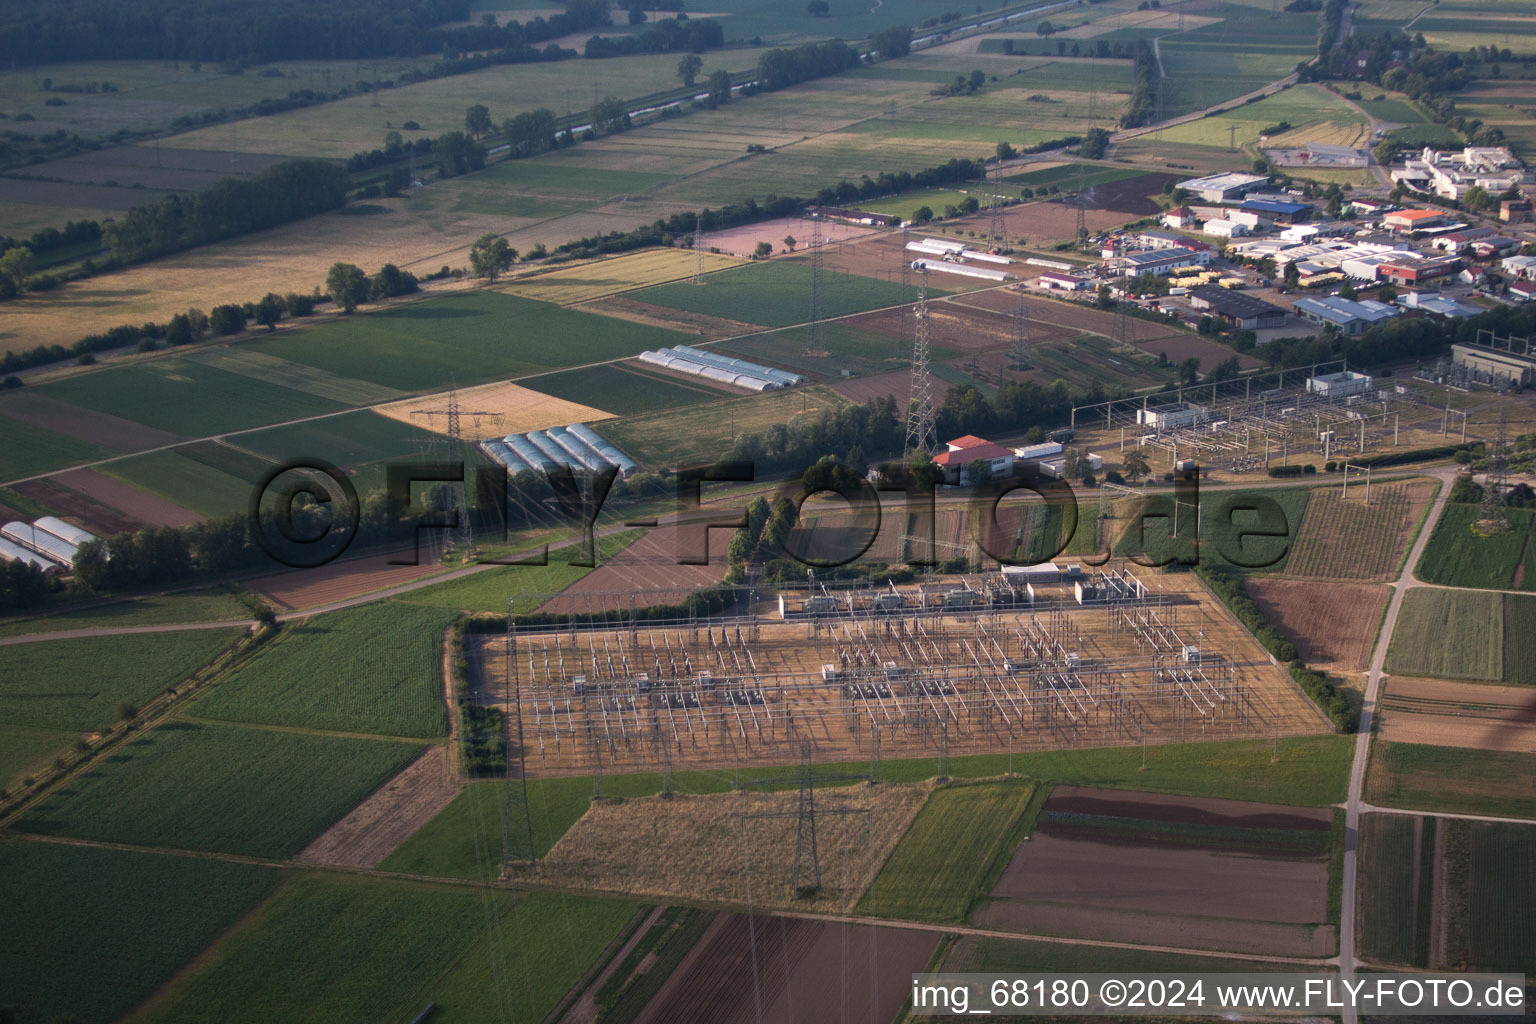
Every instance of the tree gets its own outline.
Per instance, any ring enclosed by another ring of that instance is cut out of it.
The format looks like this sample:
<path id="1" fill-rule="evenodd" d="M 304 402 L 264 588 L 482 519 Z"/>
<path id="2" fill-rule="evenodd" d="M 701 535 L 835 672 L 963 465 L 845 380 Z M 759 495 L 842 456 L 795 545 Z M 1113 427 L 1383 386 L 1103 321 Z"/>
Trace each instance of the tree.
<path id="1" fill-rule="evenodd" d="M 787 235 L 783 240 L 784 244 L 788 251 L 793 252 L 798 242 L 793 235 Z"/>
<path id="2" fill-rule="evenodd" d="M 284 303 L 281 297 L 273 293 L 267 293 L 257 304 L 254 318 L 257 323 L 266 327 L 270 331 L 275 329 L 275 324 L 282 318 L 284 311 Z"/>
<path id="3" fill-rule="evenodd" d="M 912 217 L 913 223 L 923 224 L 932 221 L 934 215 L 932 209 L 926 205 L 922 205 L 915 210 Z"/>
<path id="4" fill-rule="evenodd" d="M 1358 291 L 1353 284 L 1347 283 L 1340 288 L 1339 293 L 1339 297 L 1352 301 L 1358 299 Z"/>
<path id="5" fill-rule="evenodd" d="M 1149 475 L 1151 469 L 1147 459 L 1139 450 L 1132 450 L 1125 455 L 1122 461 L 1123 472 L 1125 477 L 1133 482 L 1140 478 Z"/>
<path id="6" fill-rule="evenodd" d="M 35 261 L 32 251 L 24 246 L 17 246 L 6 251 L 0 258 L 0 276 L 9 281 L 18 293 L 24 290 L 28 279 L 35 269 Z"/>
<path id="7" fill-rule="evenodd" d="M 493 123 L 488 108 L 483 104 L 474 104 L 467 108 L 465 118 L 465 127 L 472 138 L 477 140 L 483 135 L 492 131 Z"/>
<path id="8" fill-rule="evenodd" d="M 361 302 L 365 301 L 369 293 L 369 280 L 361 269 L 350 263 L 339 262 L 332 265 L 328 272 L 325 284 L 326 290 L 333 302 L 340 306 L 345 314 L 353 312 Z"/>
<path id="9" fill-rule="evenodd" d="M 1283 274 L 1283 278 L 1287 286 L 1295 288 L 1298 285 L 1300 278 L 1299 268 L 1295 261 L 1291 261 L 1286 264 Z"/>
<path id="10" fill-rule="evenodd" d="M 1485 187 L 1474 185 L 1467 189 L 1463 196 L 1462 202 L 1466 209 L 1476 212 L 1485 209 L 1490 203 L 1490 197 Z"/>
<path id="11" fill-rule="evenodd" d="M 1178 376 L 1186 384 L 1193 384 L 1198 380 L 1199 374 L 1200 358 L 1191 356 L 1181 361 L 1178 365 Z"/>
<path id="12" fill-rule="evenodd" d="M 724 70 L 716 70 L 707 78 L 708 102 L 711 107 L 725 104 L 730 100 L 732 83 L 730 73 Z"/>
<path id="13" fill-rule="evenodd" d="M 689 53 L 679 59 L 677 66 L 677 73 L 684 85 L 691 88 L 695 85 L 696 78 L 703 66 L 702 58 L 696 54 Z"/>
<path id="14" fill-rule="evenodd" d="M 772 248 L 771 243 L 765 241 L 761 241 L 756 244 L 753 256 L 754 259 L 764 259 L 772 256 Z"/>
<path id="15" fill-rule="evenodd" d="M 233 334 L 243 330 L 246 324 L 246 316 L 244 311 L 241 307 L 231 304 L 223 304 L 213 308 L 209 317 L 210 326 L 215 335 L 222 336 Z"/>
<path id="16" fill-rule="evenodd" d="M 944 470 L 933 462 L 931 455 L 926 452 L 919 451 L 913 453 L 908 464 L 914 486 L 919 491 L 935 489 L 944 479 Z"/>
<path id="17" fill-rule="evenodd" d="M 1048 37 L 1054 35 L 1057 30 L 1049 20 L 1042 20 L 1036 27 L 1037 36 Z"/>
<path id="18" fill-rule="evenodd" d="M 811 0 L 807 5 L 807 12 L 814 17 L 821 18 L 825 18 L 830 17 L 830 6 L 827 0 Z"/>
<path id="19" fill-rule="evenodd" d="M 872 48 L 888 59 L 909 55 L 912 36 L 911 27 L 904 25 L 895 25 L 876 33 L 871 38 Z"/>
<path id="20" fill-rule="evenodd" d="M 166 339 L 168 344 L 175 346 L 189 344 L 193 339 L 190 319 L 183 313 L 179 313 L 172 316 L 166 327 Z"/>
<path id="21" fill-rule="evenodd" d="M 997 160 L 1002 161 L 1013 159 L 1016 155 L 1015 149 L 1007 141 L 998 141 L 996 149 L 996 156 Z"/>
<path id="22" fill-rule="evenodd" d="M 494 282 L 499 274 L 508 269 L 517 258 L 517 251 L 510 247 L 506 239 L 499 235 L 489 233 L 480 237 L 472 246 L 469 254 L 471 267 L 475 275 Z"/>
<path id="23" fill-rule="evenodd" d="M 414 275 L 397 267 L 393 264 L 385 264 L 370 282 L 370 299 L 388 298 L 413 293 L 418 290 L 418 282 Z"/>
<path id="24" fill-rule="evenodd" d="M 990 462 L 983 458 L 976 458 L 969 461 L 965 466 L 966 478 L 970 484 L 975 485 L 987 482 L 990 478 Z"/>
<path id="25" fill-rule="evenodd" d="M 977 68 L 971 72 L 968 78 L 967 83 L 969 91 L 974 92 L 979 89 L 985 84 L 986 78 L 985 72 Z"/>

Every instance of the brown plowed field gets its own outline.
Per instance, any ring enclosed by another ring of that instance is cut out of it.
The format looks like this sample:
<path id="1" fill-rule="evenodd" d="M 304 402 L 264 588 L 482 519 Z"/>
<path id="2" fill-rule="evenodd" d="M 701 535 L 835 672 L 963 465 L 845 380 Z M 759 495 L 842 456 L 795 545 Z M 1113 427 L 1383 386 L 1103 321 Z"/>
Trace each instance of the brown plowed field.
<path id="1" fill-rule="evenodd" d="M 834 393 L 853 402 L 860 403 L 888 395 L 898 397 L 898 408 L 903 407 L 911 386 L 911 376 L 908 370 L 897 370 L 865 377 L 838 380 L 828 385 Z M 937 405 L 941 406 L 948 387 L 935 387 L 934 398 Z"/>
<path id="2" fill-rule="evenodd" d="M 0 408 L 9 418 L 122 452 L 138 451 L 175 443 L 180 439 L 177 435 L 118 417 L 66 403 L 38 393 L 25 391 L 6 397 Z"/>
<path id="3" fill-rule="evenodd" d="M 392 565 L 389 560 L 409 557 L 409 552 L 397 552 L 335 562 L 313 569 L 294 570 L 257 578 L 246 584 L 249 589 L 283 610 L 297 610 L 321 606 L 444 572 L 444 568 L 422 551 L 420 565 Z"/>
<path id="4" fill-rule="evenodd" d="M 1381 705 L 1380 739 L 1390 741 L 1524 753 L 1536 748 L 1536 689 L 1401 677 L 1390 678 Z"/>
<path id="5" fill-rule="evenodd" d="M 1247 591 L 1266 616 L 1296 647 L 1301 658 L 1317 667 L 1359 673 L 1367 668 L 1382 613 L 1391 592 L 1387 586 L 1372 584 L 1344 584 L 1272 578 L 1249 578 L 1245 584 Z"/>
<path id="6" fill-rule="evenodd" d="M 1022 844 L 975 919 L 977 924 L 1030 932 L 1109 940 L 1297 956 L 1328 956 L 1336 945 L 1335 929 L 1326 923 L 1328 878 L 1326 847 L 1332 811 L 1247 802 L 1134 793 L 1061 786 L 1055 789 L 1029 842 Z M 1285 830 L 1285 842 L 1275 839 L 1275 830 Z M 1141 826 L 1126 828 L 1128 818 Z"/>
<path id="7" fill-rule="evenodd" d="M 185 526 L 199 524 L 205 520 L 201 515 L 107 475 L 88 468 L 67 471 L 49 479 L 16 486 L 16 491 L 31 495 L 29 488 L 44 492 L 56 487 L 56 492 L 45 499 L 40 494 L 37 500 L 47 500 L 52 507 L 63 510 L 61 514 L 79 518 L 87 529 L 99 534 L 118 532 L 94 517 L 107 520 L 115 509 L 119 521 L 152 526 Z M 85 500 L 70 495 L 77 491 Z"/>
<path id="8" fill-rule="evenodd" d="M 1166 336 L 1138 342 L 1138 346 L 1153 356 L 1164 354 L 1170 362 L 1177 363 L 1191 357 L 1199 359 L 1201 369 L 1208 370 L 1235 356 L 1241 369 L 1251 369 L 1262 365 L 1261 361 L 1249 355 L 1239 353 L 1218 343 L 1194 334 L 1175 332 Z M 1156 328 L 1155 324 L 1136 321 L 1150 328 Z"/>
<path id="9" fill-rule="evenodd" d="M 328 829 L 295 857 L 300 862 L 373 868 L 422 826 L 438 814 L 459 793 L 459 787 L 447 780 L 447 747 L 435 744 L 424 755 Z"/>
<path id="10" fill-rule="evenodd" d="M 846 1021 L 882 1024 L 895 1020 L 908 996 L 911 975 L 923 970 L 937 945 L 938 933 L 909 929 L 780 917 L 720 913 L 637 1018 L 638 1024 L 660 1024 L 681 1021 L 707 1021 L 713 1024 L 841 1024 Z"/>
<path id="11" fill-rule="evenodd" d="M 721 582 L 729 569 L 725 551 L 729 538 L 728 531 L 711 529 L 709 539 L 710 564 L 706 565 L 678 564 L 685 553 L 703 554 L 704 549 L 699 529 L 669 524 L 650 529 L 639 539 L 540 607 L 540 611 L 564 613 L 629 608 L 632 599 L 636 605 L 681 601 L 691 590 Z"/>
<path id="12" fill-rule="evenodd" d="M 55 478 L 44 478 L 15 485 L 16 492 L 39 503 L 63 517 L 76 521 L 99 536 L 105 537 L 117 533 L 135 531 L 145 526 L 158 525 L 126 514 L 120 510 L 106 505 L 80 492 L 61 485 Z M 26 518 L 25 513 L 12 518 Z"/>
<path id="13" fill-rule="evenodd" d="M 681 310 L 662 307 L 622 296 L 612 296 L 600 300 L 574 307 L 580 310 L 684 332 L 691 332 L 708 339 L 726 338 L 766 330 L 757 325 Z"/>

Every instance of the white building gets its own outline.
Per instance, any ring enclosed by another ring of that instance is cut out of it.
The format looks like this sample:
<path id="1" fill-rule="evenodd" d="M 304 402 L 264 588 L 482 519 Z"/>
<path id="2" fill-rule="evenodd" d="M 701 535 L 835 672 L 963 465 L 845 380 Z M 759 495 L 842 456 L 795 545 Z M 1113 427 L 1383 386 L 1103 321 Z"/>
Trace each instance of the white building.
<path id="1" fill-rule="evenodd" d="M 1348 370 L 1309 378 L 1306 383 L 1306 390 L 1310 393 L 1333 397 L 1344 397 L 1365 392 L 1371 388 L 1373 381 L 1372 376 Z"/>
<path id="2" fill-rule="evenodd" d="M 1426 147 L 1418 157 L 1405 161 L 1402 167 L 1393 167 L 1389 173 L 1393 181 L 1451 199 L 1460 199 L 1469 187 L 1480 186 L 1491 193 L 1503 192 L 1525 180 L 1524 166 L 1507 147 L 1465 147 L 1461 152 L 1443 152 Z"/>
<path id="3" fill-rule="evenodd" d="M 1207 407 L 1185 402 L 1178 402 L 1160 406 L 1142 408 L 1137 410 L 1137 423 L 1151 427 L 1159 431 L 1177 429 L 1197 425 L 1206 421 L 1210 415 Z"/>
<path id="4" fill-rule="evenodd" d="M 1208 202 L 1217 203 L 1232 201 L 1240 198 L 1247 193 L 1268 183 L 1267 177 L 1258 175 L 1237 173 L 1222 173 L 1177 182 L 1176 188 L 1185 190 Z"/>
<path id="5" fill-rule="evenodd" d="M 1230 219 L 1212 219 L 1204 222 L 1201 230 L 1206 234 L 1218 237 L 1241 237 L 1249 234 L 1249 228 Z"/>
<path id="6" fill-rule="evenodd" d="M 1530 256 L 1516 255 L 1503 258 L 1500 262 L 1500 267 L 1503 272 L 1519 279 L 1530 280 L 1536 280 L 1536 256 Z"/>

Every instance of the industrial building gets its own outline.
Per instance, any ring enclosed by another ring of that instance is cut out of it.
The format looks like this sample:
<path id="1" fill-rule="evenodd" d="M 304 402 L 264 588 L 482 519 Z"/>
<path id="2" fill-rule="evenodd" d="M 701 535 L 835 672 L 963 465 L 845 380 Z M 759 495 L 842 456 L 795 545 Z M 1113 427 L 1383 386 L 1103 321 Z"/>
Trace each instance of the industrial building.
<path id="1" fill-rule="evenodd" d="M 1124 276 L 1133 277 L 1146 273 L 1163 275 L 1181 267 L 1210 265 L 1210 253 L 1206 251 L 1198 252 L 1182 247 L 1133 252 L 1105 261 L 1108 267 L 1116 270 Z"/>
<path id="2" fill-rule="evenodd" d="M 639 469 L 637 464 L 618 449 L 584 424 L 575 423 L 564 427 L 552 427 L 545 430 L 507 435 L 504 439 L 483 441 L 480 446 L 486 455 L 513 473 L 528 472 L 548 474 L 563 466 L 579 471 L 603 472 L 616 467 L 620 476 L 627 476 Z"/>
<path id="3" fill-rule="evenodd" d="M 1276 166 L 1290 166 L 1324 168 L 1352 168 L 1365 167 L 1367 163 L 1364 151 L 1353 147 L 1325 143 L 1307 142 L 1298 147 L 1280 148 L 1267 148 L 1262 150 Z"/>
<path id="4" fill-rule="evenodd" d="M 1398 259 L 1381 264 L 1377 268 L 1377 278 L 1397 285 L 1416 285 L 1431 280 L 1452 275 L 1463 266 L 1457 256 L 1431 256 L 1412 259 Z"/>
<path id="5" fill-rule="evenodd" d="M 804 382 L 806 378 L 801 375 L 764 366 L 756 363 L 687 345 L 678 345 L 668 349 L 643 351 L 638 357 L 640 361 L 672 370 L 759 392 L 794 386 Z"/>
<path id="6" fill-rule="evenodd" d="M 1536 380 L 1536 356 L 1507 349 L 1498 349 L 1474 343 L 1457 343 L 1452 346 L 1453 361 L 1460 367 L 1519 386 L 1529 385 Z"/>
<path id="7" fill-rule="evenodd" d="M 1044 271 L 1036 280 L 1036 284 L 1042 287 L 1047 288 L 1071 291 L 1081 290 L 1090 287 L 1092 281 L 1085 276 L 1056 271 Z"/>
<path id="8" fill-rule="evenodd" d="M 970 479 L 969 465 L 979 459 L 987 463 L 989 480 L 1012 474 L 1014 465 L 1014 451 L 982 438 L 971 435 L 966 435 L 947 442 L 946 451 L 934 456 L 933 463 L 945 470 L 946 482 L 964 486 L 980 482 Z"/>
<path id="9" fill-rule="evenodd" d="M 1353 301 L 1334 296 L 1320 298 L 1305 298 L 1297 300 L 1295 308 L 1298 315 L 1321 324 L 1334 326 L 1347 335 L 1353 336 L 1362 333 L 1366 328 L 1399 315 L 1400 311 L 1393 307 L 1373 300 Z"/>
<path id="10" fill-rule="evenodd" d="M 1159 431 L 1178 429 L 1197 425 L 1206 421 L 1209 416 L 1209 408 L 1186 402 L 1178 402 L 1157 406 L 1145 407 L 1137 410 L 1137 424 L 1149 426 Z"/>
<path id="11" fill-rule="evenodd" d="M 1177 182 L 1175 188 L 1185 190 L 1208 202 L 1218 203 L 1234 201 L 1248 193 L 1268 183 L 1268 178 L 1260 175 L 1236 173 L 1222 173 Z"/>
<path id="12" fill-rule="evenodd" d="M 1414 209 L 1405 209 L 1386 214 L 1383 218 L 1383 225 L 1393 231 L 1415 231 L 1438 226 L 1445 223 L 1445 215 L 1437 211 Z"/>
<path id="13" fill-rule="evenodd" d="M 1481 307 L 1431 293 L 1409 292 L 1398 298 L 1397 303 L 1407 309 L 1421 311 L 1430 315 L 1448 318 L 1467 318 L 1486 312 Z"/>
<path id="14" fill-rule="evenodd" d="M 1536 256 L 1517 255 L 1504 257 L 1500 262 L 1499 267 L 1504 273 L 1519 279 L 1536 280 Z"/>
<path id="15" fill-rule="evenodd" d="M 1458 152 L 1437 151 L 1427 146 L 1416 158 L 1406 160 L 1401 167 L 1393 167 L 1390 172 L 1390 179 L 1411 188 L 1459 201 L 1469 188 L 1478 186 L 1494 194 L 1504 192 L 1526 180 L 1523 165 L 1507 147 L 1479 147 L 1469 146 Z"/>
<path id="16" fill-rule="evenodd" d="M 1244 201 L 1239 208 L 1239 213 L 1254 214 L 1273 222 L 1288 224 L 1304 222 L 1309 219 L 1313 211 L 1313 207 L 1306 203 L 1284 200 L 1271 200 L 1250 198 Z"/>
<path id="17" fill-rule="evenodd" d="M 72 569 L 81 543 L 95 538 L 92 534 L 52 517 L 46 517 L 32 524 L 14 520 L 0 528 L 0 537 L 29 552 L 65 569 Z M 59 533 L 80 538 L 78 541 L 67 539 Z"/>
<path id="18" fill-rule="evenodd" d="M 1322 395 L 1331 398 L 1346 397 L 1367 392 L 1374 382 L 1371 376 L 1353 371 L 1344 371 L 1311 377 L 1306 382 L 1307 393 Z"/>
<path id="19" fill-rule="evenodd" d="M 1205 309 L 1236 327 L 1250 329 L 1259 329 L 1281 327 L 1285 325 L 1287 315 L 1284 309 L 1257 297 L 1216 285 L 1203 285 L 1190 290 L 1188 294 L 1190 305 L 1197 309 Z"/>

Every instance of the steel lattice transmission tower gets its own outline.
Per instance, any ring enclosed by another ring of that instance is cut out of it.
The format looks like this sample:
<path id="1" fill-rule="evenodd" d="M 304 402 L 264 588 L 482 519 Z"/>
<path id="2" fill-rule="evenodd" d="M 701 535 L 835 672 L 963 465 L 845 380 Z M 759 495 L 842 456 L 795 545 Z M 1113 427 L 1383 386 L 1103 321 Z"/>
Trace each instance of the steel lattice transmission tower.
<path id="1" fill-rule="evenodd" d="M 693 236 L 693 246 L 695 258 L 692 283 L 701 286 L 704 282 L 704 272 L 703 223 L 702 214 L 696 214 L 695 228 Z"/>
<path id="2" fill-rule="evenodd" d="M 903 249 L 900 261 L 901 275 L 901 295 L 904 299 L 912 291 L 912 274 L 913 262 L 908 255 L 910 242 L 910 227 L 904 223 L 902 234 Z M 897 343 L 896 359 L 905 359 L 910 351 L 911 323 L 904 317 Z"/>
<path id="3" fill-rule="evenodd" d="M 907 413 L 905 451 L 932 453 L 937 446 L 936 426 L 932 397 L 932 377 L 929 362 L 928 314 L 926 298 L 927 267 L 925 262 L 919 261 L 913 264 L 919 275 L 917 304 L 914 309 L 914 338 L 912 347 L 910 396 Z"/>
<path id="4" fill-rule="evenodd" d="M 821 297 L 823 265 L 821 218 L 813 216 L 811 220 L 811 238 L 809 243 L 811 259 L 811 292 L 810 315 L 806 340 L 806 353 L 813 353 L 821 351 Z"/>
<path id="5" fill-rule="evenodd" d="M 1508 510 L 1504 502 L 1504 496 L 1507 489 L 1507 437 L 1505 417 L 1501 411 L 1494 438 L 1488 450 L 1488 467 L 1485 478 L 1484 498 L 1478 524 L 1480 530 L 1487 533 L 1504 532 L 1510 528 Z"/>
<path id="6" fill-rule="evenodd" d="M 481 416 L 500 422 L 500 413 L 483 410 L 462 410 L 455 385 L 447 393 L 445 406 L 441 408 L 414 410 L 412 416 L 425 416 L 430 424 L 436 416 L 446 416 L 449 451 L 449 461 L 457 460 L 466 461 L 465 442 L 462 426 L 463 416 L 470 416 L 477 421 Z M 467 485 L 461 480 L 449 485 L 454 505 L 455 523 L 450 532 L 450 545 L 460 548 L 467 559 L 474 549 L 474 534 L 468 511 Z"/>
<path id="7" fill-rule="evenodd" d="M 989 236 L 999 247 L 1005 247 L 1007 243 L 1007 235 L 1002 192 L 994 186 L 990 197 L 989 208 L 990 215 Z"/>
<path id="8" fill-rule="evenodd" d="M 796 849 L 790 884 L 791 893 L 796 896 L 814 895 L 821 888 L 822 878 L 816 832 L 816 814 L 837 815 L 873 814 L 869 809 L 838 807 L 816 809 L 814 793 L 815 781 L 811 743 L 805 740 L 801 745 L 800 769 L 796 776 L 755 780 L 757 786 L 799 782 L 799 797 L 796 811 L 766 811 L 739 815 L 745 819 L 796 818 Z M 837 774 L 824 776 L 822 782 L 845 781 L 871 781 L 870 775 Z"/>
<path id="9" fill-rule="evenodd" d="M 1019 298 L 1017 309 L 1014 316 L 1014 327 L 1013 338 L 1010 350 L 1010 364 L 1017 369 L 1026 368 L 1028 364 L 1027 345 L 1027 303 L 1022 293 Z"/>

